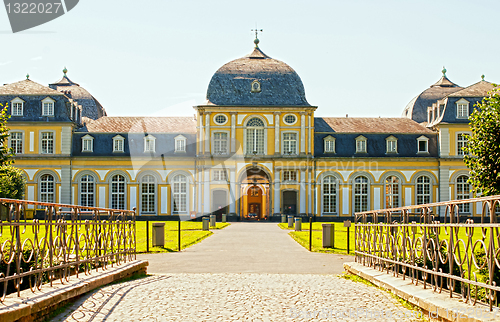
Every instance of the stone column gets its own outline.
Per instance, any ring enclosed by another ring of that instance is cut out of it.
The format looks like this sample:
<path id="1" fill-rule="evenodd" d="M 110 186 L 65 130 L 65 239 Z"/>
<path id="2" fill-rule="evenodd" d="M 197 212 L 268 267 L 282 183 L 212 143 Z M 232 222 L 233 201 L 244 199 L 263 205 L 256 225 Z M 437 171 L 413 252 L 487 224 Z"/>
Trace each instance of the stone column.
<path id="1" fill-rule="evenodd" d="M 204 130 L 203 119 L 203 115 L 204 114 L 200 113 L 199 120 L 199 132 L 198 137 L 199 143 L 198 141 L 199 147 L 199 153 L 202 154 L 204 149 L 204 139 L 203 141 L 204 135 Z M 201 180 L 200 181 L 201 183 Z"/>
<path id="2" fill-rule="evenodd" d="M 236 212 L 236 199 L 235 182 L 236 184 L 235 176 L 236 174 L 235 173 L 236 169 L 228 169 L 228 170 L 230 173 L 230 192 L 229 190 L 230 196 L 230 202 L 229 213 L 231 214 L 235 214 Z"/>
<path id="3" fill-rule="evenodd" d="M 274 154 L 279 156 L 280 152 L 280 112 L 274 112 L 275 120 L 275 149 Z"/>
<path id="4" fill-rule="evenodd" d="M 197 210 L 198 214 L 202 214 L 203 210 L 202 208 L 203 200 L 202 198 L 203 194 L 203 169 L 204 168 L 200 167 L 198 169 L 198 201 Z"/>
<path id="5" fill-rule="evenodd" d="M 280 214 L 281 210 L 281 179 L 280 170 L 275 170 L 274 177 L 275 175 L 274 184 L 274 214 Z"/>
<path id="6" fill-rule="evenodd" d="M 205 116 L 205 153 L 210 153 L 210 114 L 212 113 L 208 112 L 207 112 Z"/>
<path id="7" fill-rule="evenodd" d="M 440 202 L 445 201 L 449 201 L 450 199 L 450 192 L 449 171 L 450 167 L 448 166 L 439 166 L 439 196 L 436 200 Z M 444 216 L 446 207 L 442 206 L 439 208 L 440 216 Z M 431 191 L 431 195 L 433 195 L 434 191 L 434 187 L 432 186 Z M 430 201 L 433 202 L 433 200 Z M 432 184 L 432 180 L 431 183 Z"/>
<path id="8" fill-rule="evenodd" d="M 301 135 L 300 152 L 301 154 L 305 154 L 305 149 L 306 135 L 306 131 L 305 127 L 306 123 L 305 113 L 303 112 L 300 113 L 301 119 L 301 130 L 300 137 Z"/>
<path id="9" fill-rule="evenodd" d="M 210 168 L 205 168 L 203 169 L 204 173 L 204 207 L 203 211 L 206 215 L 206 213 L 210 213 L 210 198 L 211 200 L 210 191 Z"/>
<path id="10" fill-rule="evenodd" d="M 306 185 L 305 183 L 306 179 L 306 175 L 305 170 L 300 170 L 300 209 L 299 213 L 301 214 L 305 214 L 306 212 Z"/>
<path id="11" fill-rule="evenodd" d="M 309 125 L 307 129 L 308 137 L 309 138 L 308 143 L 308 154 L 310 154 L 312 153 L 312 149 L 313 135 L 314 137 L 312 130 L 312 121 L 313 119 L 311 115 L 308 115 L 308 125 Z"/>
<path id="12" fill-rule="evenodd" d="M 308 173 L 307 191 L 308 195 L 308 205 L 307 210 L 308 208 L 308 214 L 312 214 L 312 196 L 313 192 L 312 187 L 312 182 L 311 178 L 312 178 L 311 172 L 313 171 L 309 170 Z"/>
<path id="13" fill-rule="evenodd" d="M 230 113 L 231 117 L 231 152 L 234 153 L 236 152 L 236 141 L 235 137 L 236 119 L 236 115 L 235 111 Z"/>
<path id="14" fill-rule="evenodd" d="M 60 203 L 65 204 L 73 204 L 71 201 L 71 184 L 72 180 L 71 175 L 71 170 L 69 165 L 65 165 L 61 166 L 61 188 Z"/>

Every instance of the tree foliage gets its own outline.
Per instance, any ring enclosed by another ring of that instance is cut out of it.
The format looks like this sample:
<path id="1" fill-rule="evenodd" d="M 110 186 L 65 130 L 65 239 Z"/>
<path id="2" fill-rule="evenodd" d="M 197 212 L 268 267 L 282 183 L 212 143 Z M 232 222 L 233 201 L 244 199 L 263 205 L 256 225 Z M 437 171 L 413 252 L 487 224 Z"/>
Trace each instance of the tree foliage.
<path id="1" fill-rule="evenodd" d="M 469 169 L 471 174 L 470 181 L 476 194 L 481 194 L 485 196 L 497 195 L 500 194 L 500 87 L 496 86 L 481 102 L 476 105 L 477 107 L 470 117 L 470 126 L 473 134 L 469 137 L 468 145 L 464 150 L 466 153 L 464 160 Z"/>
<path id="2" fill-rule="evenodd" d="M 25 187 L 25 179 L 23 175 L 21 170 L 10 165 L 8 166 L 0 166 L 0 198 L 23 199 L 24 195 Z"/>
<path id="3" fill-rule="evenodd" d="M 9 130 L 7 127 L 7 120 L 11 117 L 7 113 L 8 104 L 0 111 L 0 166 L 7 165 L 13 163 L 11 159 L 13 155 L 12 153 L 12 149 L 8 148 L 7 139 L 9 135 Z M 3 104 L 0 104 L 0 108 L 2 108 Z"/>

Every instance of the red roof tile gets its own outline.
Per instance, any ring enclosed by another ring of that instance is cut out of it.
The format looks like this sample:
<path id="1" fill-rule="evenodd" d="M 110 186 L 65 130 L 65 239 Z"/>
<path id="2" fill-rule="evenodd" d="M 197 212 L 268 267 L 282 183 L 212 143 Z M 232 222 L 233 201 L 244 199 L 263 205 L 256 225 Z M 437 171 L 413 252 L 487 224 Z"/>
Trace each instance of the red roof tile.
<path id="1" fill-rule="evenodd" d="M 109 117 L 105 116 L 93 121 L 87 120 L 86 127 L 89 132 L 112 133 L 184 133 L 196 133 L 196 121 L 191 117 Z"/>
<path id="2" fill-rule="evenodd" d="M 416 133 L 429 134 L 434 132 L 429 129 L 410 119 L 404 118 L 362 118 L 340 117 L 336 118 L 324 117 L 315 118 L 315 132 L 322 132 L 353 133 L 398 133 L 407 134 Z"/>

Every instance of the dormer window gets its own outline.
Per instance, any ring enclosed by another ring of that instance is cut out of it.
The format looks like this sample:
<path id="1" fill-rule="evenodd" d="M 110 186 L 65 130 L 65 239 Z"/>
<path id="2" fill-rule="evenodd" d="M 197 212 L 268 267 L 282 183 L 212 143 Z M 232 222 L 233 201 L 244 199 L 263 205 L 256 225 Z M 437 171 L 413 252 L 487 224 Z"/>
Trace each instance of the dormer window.
<path id="1" fill-rule="evenodd" d="M 361 135 L 355 139 L 356 141 L 356 153 L 366 153 L 367 151 L 367 138 Z"/>
<path id="2" fill-rule="evenodd" d="M 386 139 L 386 153 L 398 153 L 397 148 L 397 138 L 391 135 L 387 138 Z"/>
<path id="3" fill-rule="evenodd" d="M 14 116 L 23 116 L 23 107 L 24 101 L 21 99 L 17 97 L 11 101 L 11 115 Z"/>
<path id="4" fill-rule="evenodd" d="M 124 152 L 124 137 L 123 137 L 119 135 L 115 135 L 117 136 L 113 137 L 113 152 Z"/>
<path id="5" fill-rule="evenodd" d="M 151 135 L 148 135 L 144 137 L 144 152 L 155 152 L 155 142 L 156 138 L 155 137 Z"/>
<path id="6" fill-rule="evenodd" d="M 258 80 L 254 80 L 251 84 L 251 91 L 252 93 L 256 93 L 261 92 L 261 85 L 259 81 Z"/>
<path id="7" fill-rule="evenodd" d="M 462 99 L 457 102 L 457 118 L 460 119 L 468 119 L 469 115 L 469 103 L 467 100 L 463 99 Z"/>
<path id="8" fill-rule="evenodd" d="M 175 138 L 175 151 L 176 153 L 181 152 L 186 152 L 186 139 L 184 136 L 180 135 L 176 137 Z"/>
<path id="9" fill-rule="evenodd" d="M 93 152 L 93 142 L 94 138 L 92 136 L 87 134 L 88 135 L 83 136 L 82 139 L 82 152 Z"/>
<path id="10" fill-rule="evenodd" d="M 54 103 L 55 101 L 49 97 L 48 97 L 43 100 L 42 101 L 42 116 L 54 116 Z"/>
<path id="11" fill-rule="evenodd" d="M 327 136 L 324 140 L 324 152 L 327 153 L 335 153 L 335 138 L 331 136 Z"/>
<path id="12" fill-rule="evenodd" d="M 428 138 L 424 136 L 420 136 L 417 140 L 418 153 L 428 153 L 428 143 L 429 139 Z"/>

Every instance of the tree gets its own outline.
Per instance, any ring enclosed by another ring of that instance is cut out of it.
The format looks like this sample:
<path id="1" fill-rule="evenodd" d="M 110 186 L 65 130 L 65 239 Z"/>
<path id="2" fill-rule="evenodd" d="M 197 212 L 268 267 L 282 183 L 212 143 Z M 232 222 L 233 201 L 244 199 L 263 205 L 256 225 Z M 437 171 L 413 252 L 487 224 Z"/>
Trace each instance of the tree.
<path id="1" fill-rule="evenodd" d="M 25 179 L 23 175 L 21 170 L 10 165 L 8 166 L 0 166 L 0 198 L 20 199 L 24 199 Z"/>
<path id="2" fill-rule="evenodd" d="M 8 104 L 0 112 L 0 167 L 4 165 L 9 165 L 13 162 L 11 159 L 13 155 L 12 153 L 12 149 L 8 148 L 7 139 L 9 135 L 9 130 L 7 127 L 7 122 L 10 116 L 7 113 Z M 0 108 L 4 105 L 0 104 Z"/>
<path id="3" fill-rule="evenodd" d="M 496 86 L 481 102 L 476 105 L 477 109 L 470 115 L 470 125 L 472 133 L 469 138 L 468 145 L 463 149 L 466 153 L 464 160 L 470 171 L 471 176 L 469 180 L 473 187 L 474 192 L 479 195 L 488 196 L 500 194 L 500 87 Z"/>

